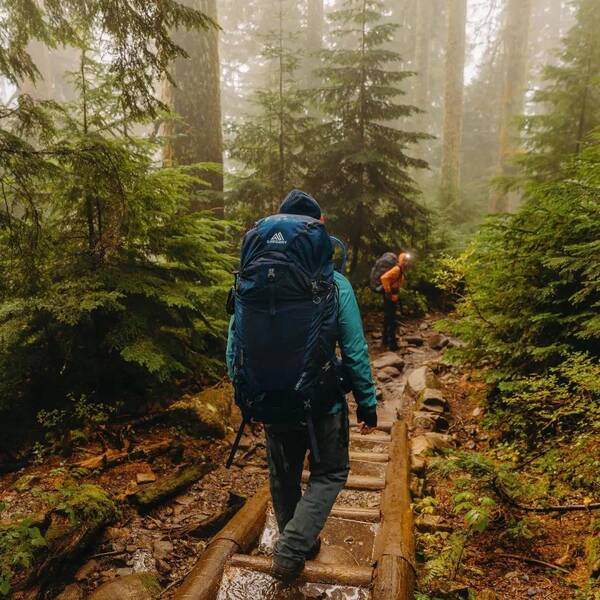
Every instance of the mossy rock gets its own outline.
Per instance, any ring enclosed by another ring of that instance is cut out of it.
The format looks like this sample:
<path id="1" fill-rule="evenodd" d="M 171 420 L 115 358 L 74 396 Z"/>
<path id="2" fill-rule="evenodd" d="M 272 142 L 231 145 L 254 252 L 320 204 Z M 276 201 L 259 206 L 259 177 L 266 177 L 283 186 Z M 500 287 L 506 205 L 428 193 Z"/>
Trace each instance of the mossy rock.
<path id="1" fill-rule="evenodd" d="M 230 421 L 233 397 L 233 391 L 231 385 L 222 385 L 218 387 L 207 389 L 193 396 L 186 397 L 171 405 L 168 412 L 173 423 L 183 428 L 186 432 L 195 437 L 207 437 L 224 438 L 227 434 Z"/>
<path id="2" fill-rule="evenodd" d="M 132 496 L 132 500 L 142 509 L 148 509 L 179 493 L 197 481 L 216 467 L 211 463 L 201 463 L 203 464 L 184 467 L 176 473 L 170 476 L 164 478 L 152 484 L 145 486 Z"/>
<path id="3" fill-rule="evenodd" d="M 104 584 L 89 596 L 89 600 L 155 600 L 160 597 L 162 590 L 156 574 L 152 573 L 138 573 L 119 578 Z"/>

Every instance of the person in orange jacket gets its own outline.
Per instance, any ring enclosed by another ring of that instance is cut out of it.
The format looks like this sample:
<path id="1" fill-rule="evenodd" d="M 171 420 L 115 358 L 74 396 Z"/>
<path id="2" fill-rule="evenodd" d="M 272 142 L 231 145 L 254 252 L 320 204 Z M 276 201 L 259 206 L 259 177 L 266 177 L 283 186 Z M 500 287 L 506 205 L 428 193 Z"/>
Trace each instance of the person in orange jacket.
<path id="1" fill-rule="evenodd" d="M 412 263 L 412 258 L 410 254 L 406 253 L 401 253 L 398 258 L 398 263 L 382 275 L 380 279 L 383 288 L 384 298 L 384 314 L 383 343 L 390 350 L 395 351 L 398 349 L 396 336 L 397 320 L 396 316 L 399 297 L 399 290 L 405 283 L 407 273 Z"/>

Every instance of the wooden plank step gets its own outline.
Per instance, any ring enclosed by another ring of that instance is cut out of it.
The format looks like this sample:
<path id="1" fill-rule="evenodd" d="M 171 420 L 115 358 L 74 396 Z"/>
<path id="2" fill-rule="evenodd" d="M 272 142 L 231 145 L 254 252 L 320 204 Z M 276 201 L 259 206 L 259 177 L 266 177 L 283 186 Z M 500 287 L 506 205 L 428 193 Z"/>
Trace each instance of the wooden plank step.
<path id="1" fill-rule="evenodd" d="M 385 432 L 389 434 L 391 432 L 394 422 L 392 421 L 383 421 L 377 424 L 376 430 L 378 431 Z M 351 428 L 358 428 L 358 422 L 353 419 L 350 422 Z"/>
<path id="2" fill-rule="evenodd" d="M 344 489 L 377 491 L 385 489 L 385 480 L 381 478 L 367 476 L 349 475 Z M 303 471 L 302 478 L 302 483 L 308 483 L 310 476 L 310 471 Z"/>
<path id="3" fill-rule="evenodd" d="M 387 453 L 366 452 L 350 451 L 349 456 L 351 461 L 373 462 L 380 463 L 385 463 L 389 461 L 389 454 Z"/>
<path id="4" fill-rule="evenodd" d="M 391 443 L 391 436 L 381 433 L 377 433 L 365 435 L 355 432 L 351 432 L 349 437 L 351 441 L 356 441 L 378 443 Z"/>
<path id="5" fill-rule="evenodd" d="M 364 522 L 377 523 L 380 519 L 380 510 L 371 508 L 348 507 L 344 506 L 334 506 L 331 512 L 332 517 Z"/>
<path id="6" fill-rule="evenodd" d="M 303 572 L 299 579 L 300 582 L 309 583 L 317 583 L 357 587 L 367 587 L 371 585 L 373 574 L 373 568 L 353 565 L 327 565 L 313 561 L 307 561 Z M 271 569 L 272 559 L 267 557 L 236 554 L 229 561 L 230 566 L 257 571 L 269 574 Z"/>

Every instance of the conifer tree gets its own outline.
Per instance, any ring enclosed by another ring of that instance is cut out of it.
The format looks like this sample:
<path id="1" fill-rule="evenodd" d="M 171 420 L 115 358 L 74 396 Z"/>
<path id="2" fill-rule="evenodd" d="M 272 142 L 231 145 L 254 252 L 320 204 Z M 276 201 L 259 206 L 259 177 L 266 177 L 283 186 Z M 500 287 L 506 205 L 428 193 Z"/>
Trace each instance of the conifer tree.
<path id="1" fill-rule="evenodd" d="M 320 71 L 323 81 L 319 96 L 319 108 L 326 116 L 326 122 L 319 127 L 319 138 L 308 176 L 308 187 L 324 201 L 332 227 L 348 238 L 352 253 L 351 272 L 355 272 L 361 258 L 369 253 L 391 247 L 397 250 L 403 244 L 413 245 L 422 235 L 427 219 L 425 211 L 416 200 L 417 192 L 410 171 L 426 167 L 427 163 L 407 155 L 407 147 L 428 136 L 424 134 L 404 131 L 394 126 L 398 121 L 419 113 L 418 108 L 396 101 L 404 93 L 399 86 L 412 74 L 394 68 L 400 59 L 397 53 L 383 47 L 390 42 L 396 28 L 394 24 L 382 22 L 384 7 L 380 0 L 347 0 L 341 9 L 331 14 L 338 43 L 336 48 L 323 51 L 325 67 Z"/>
<path id="2" fill-rule="evenodd" d="M 160 149 L 156 143 L 133 136 L 134 131 L 155 117 L 161 104 L 154 91 L 154 75 L 165 76 L 169 60 L 182 52 L 167 35 L 172 25 L 201 26 L 207 22 L 202 14 L 171 4 L 148 2 L 55 2 L 47 0 L 42 11 L 24 18 L 15 8 L 20 3 L 1 3 L 12 33 L 29 26 L 37 14 L 40 28 L 27 30 L 0 50 L 0 73 L 16 82 L 36 76 L 36 67 L 29 57 L 21 35 L 37 35 L 50 44 L 68 41 L 79 48 L 79 68 L 71 75 L 77 98 L 71 103 L 38 102 L 23 94 L 16 105 L 0 106 L 0 188 L 3 200 L 0 212 L 0 413 L 0 423 L 11 423 L 3 414 L 18 405 L 20 418 L 32 417 L 38 409 L 63 405 L 68 394 L 98 402 L 135 397 L 142 398 L 185 377 L 204 378 L 220 363 L 208 354 L 226 328 L 222 309 L 229 265 L 226 226 L 207 215 L 189 212 L 190 190 L 198 181 L 181 170 L 160 168 L 155 161 Z M 100 61 L 98 35 L 111 50 L 112 62 Z M 81 10 L 92 5 L 96 12 Z"/>
<path id="3" fill-rule="evenodd" d="M 241 123 L 231 125 L 230 157 L 242 167 L 234 176 L 233 183 L 234 189 L 231 197 L 232 207 L 245 223 L 249 224 L 258 218 L 275 211 L 286 192 L 301 184 L 305 173 L 306 159 L 304 148 L 311 120 L 306 111 L 307 96 L 296 88 L 297 73 L 300 65 L 298 49 L 286 18 L 286 9 L 289 4 L 288 0 L 278 0 L 278 28 L 266 35 L 263 56 L 271 65 L 269 86 L 256 92 L 253 99 L 257 112 L 245 117 Z"/>
<path id="4" fill-rule="evenodd" d="M 579 0 L 576 4 L 576 23 L 564 38 L 558 64 L 546 66 L 543 73 L 543 87 L 535 93 L 534 100 L 540 107 L 539 114 L 524 118 L 524 131 L 528 151 L 521 157 L 521 162 L 529 176 L 539 179 L 551 179 L 559 173 L 562 165 L 574 154 L 579 154 L 588 144 L 597 142 L 589 136 L 600 124 L 600 38 L 598 34 L 600 27 L 600 4 L 593 0 Z"/>

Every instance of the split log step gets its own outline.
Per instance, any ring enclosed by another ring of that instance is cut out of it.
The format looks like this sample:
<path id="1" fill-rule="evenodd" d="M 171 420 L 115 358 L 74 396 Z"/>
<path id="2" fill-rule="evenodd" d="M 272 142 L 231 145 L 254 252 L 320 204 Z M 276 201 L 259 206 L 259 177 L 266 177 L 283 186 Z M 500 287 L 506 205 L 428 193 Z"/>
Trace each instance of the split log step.
<path id="1" fill-rule="evenodd" d="M 376 430 L 382 432 L 390 433 L 394 422 L 390 421 L 383 421 L 377 424 Z M 358 422 L 354 420 L 351 420 L 350 423 L 351 428 L 357 428 L 358 426 Z"/>
<path id="2" fill-rule="evenodd" d="M 378 443 L 387 443 L 391 442 L 391 436 L 382 433 L 378 434 L 379 433 L 365 435 L 355 432 L 351 432 L 349 438 L 350 436 L 350 441 L 356 441 Z"/>
<path id="3" fill-rule="evenodd" d="M 351 520 L 375 523 L 380 520 L 380 509 L 362 508 L 339 506 L 334 506 L 331 513 L 332 517 Z"/>
<path id="4" fill-rule="evenodd" d="M 383 490 L 385 487 L 385 480 L 380 478 L 367 476 L 350 475 L 345 485 L 345 489 L 375 491 Z M 302 483 L 308 483 L 310 476 L 310 471 L 303 471 L 302 478 Z"/>
<path id="5" fill-rule="evenodd" d="M 373 569 L 369 567 L 338 565 L 327 565 L 313 561 L 307 561 L 303 572 L 298 581 L 306 583 L 316 583 L 358 587 L 370 587 L 373 576 Z M 261 556 L 238 555 L 233 556 L 229 563 L 232 566 L 269 574 L 271 567 L 272 559 Z"/>
<path id="6" fill-rule="evenodd" d="M 351 461 L 369 462 L 384 463 L 388 462 L 389 458 L 389 454 L 385 453 L 365 452 L 352 451 L 348 454 Z"/>

